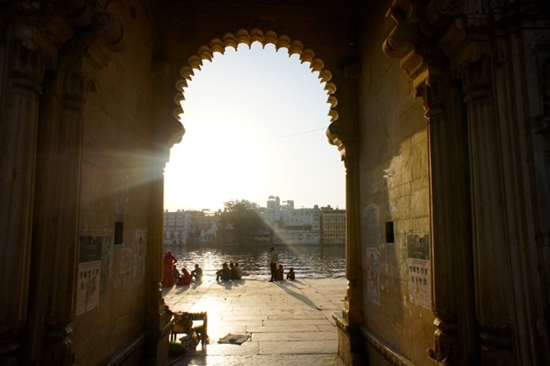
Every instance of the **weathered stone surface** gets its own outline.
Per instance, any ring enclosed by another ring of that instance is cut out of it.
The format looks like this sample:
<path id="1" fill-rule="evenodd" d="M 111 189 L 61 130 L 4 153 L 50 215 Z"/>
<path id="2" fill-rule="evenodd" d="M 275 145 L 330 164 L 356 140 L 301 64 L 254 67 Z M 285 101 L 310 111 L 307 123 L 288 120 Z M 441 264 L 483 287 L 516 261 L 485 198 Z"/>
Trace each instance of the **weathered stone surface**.
<path id="1" fill-rule="evenodd" d="M 550 364 L 549 308 L 550 278 L 550 173 L 548 159 L 550 148 L 550 14 L 545 1 L 531 1 L 524 7 L 510 1 L 310 1 L 268 0 L 260 2 L 137 0 L 100 2 L 93 7 L 86 1 L 1 2 L 2 26 L 0 92 L 0 196 L 0 262 L 5 270 L 1 285 L 0 364 L 123 364 L 142 352 L 145 364 L 162 364 L 168 354 L 166 314 L 159 284 L 163 257 L 163 171 L 173 144 L 181 142 L 185 129 L 177 118 L 188 82 L 215 52 L 256 41 L 289 49 L 319 74 L 331 103 L 326 136 L 346 167 L 346 268 L 345 301 L 323 300 L 303 282 L 274 296 L 269 292 L 254 294 L 237 285 L 221 298 L 201 287 L 166 295 L 187 298 L 174 306 L 178 309 L 194 308 L 194 290 L 219 311 L 219 329 L 226 329 L 229 313 L 246 323 L 232 324 L 239 330 L 284 331 L 266 321 L 319 319 L 311 314 L 322 312 L 326 320 L 333 305 L 341 311 L 341 321 L 303 325 L 313 333 L 339 324 L 339 352 L 347 364 L 426 364 L 426 358 L 450 364 Z M 279 355 L 283 363 L 330 362 L 333 356 Z M 77 255 L 96 245 L 101 247 L 100 258 L 91 265 Z M 277 356 L 254 355 L 250 364 L 269 365 Z M 238 303 L 243 297 L 252 297 L 253 310 Z M 290 297 L 295 308 L 286 309 L 282 297 Z M 115 227 L 122 225 L 122 235 L 114 242 Z M 228 358 L 223 364 L 244 361 Z M 219 284 L 215 291 L 230 290 Z"/>
<path id="2" fill-rule="evenodd" d="M 261 280 L 244 280 L 238 288 L 228 288 L 219 286 L 212 280 L 203 281 L 200 286 L 178 295 L 178 288 L 165 289 L 165 299 L 170 308 L 177 308 L 183 311 L 208 311 L 208 331 L 211 342 L 204 353 L 200 348 L 175 365 L 191 364 L 191 360 L 209 365 L 214 356 L 222 356 L 231 357 L 235 360 L 242 356 L 242 365 L 261 360 L 266 355 L 308 355 L 317 361 L 324 353 L 334 356 L 337 352 L 337 333 L 332 317 L 327 317 L 328 312 L 338 312 L 341 306 L 346 280 L 342 279 L 308 279 L 293 281 L 293 292 L 284 291 L 288 284 L 284 282 L 277 285 Z M 216 341 L 230 333 L 248 333 L 251 338 L 241 345 L 220 344 Z M 260 314 L 256 299 L 266 297 L 279 300 L 265 303 L 262 313 L 268 314 Z M 339 364 L 335 357 L 334 366 Z M 319 309 L 322 304 L 326 309 Z M 247 316 L 241 315 L 245 313 L 252 314 Z M 209 296 L 201 295 L 206 292 Z"/>

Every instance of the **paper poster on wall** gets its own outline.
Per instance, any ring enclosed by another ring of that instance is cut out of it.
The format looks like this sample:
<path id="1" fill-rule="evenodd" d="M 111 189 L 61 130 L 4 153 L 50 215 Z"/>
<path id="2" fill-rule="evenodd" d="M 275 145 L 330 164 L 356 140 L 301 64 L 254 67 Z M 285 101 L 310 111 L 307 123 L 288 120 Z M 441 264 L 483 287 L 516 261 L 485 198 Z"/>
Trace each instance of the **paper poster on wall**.
<path id="1" fill-rule="evenodd" d="M 100 284 L 100 299 L 106 295 L 109 276 L 110 275 L 111 263 L 112 249 L 113 247 L 111 237 L 107 236 L 103 236 L 102 252 L 101 261 Z"/>
<path id="2" fill-rule="evenodd" d="M 134 283 L 139 283 L 143 282 L 144 278 L 145 264 L 145 257 L 146 245 L 147 231 L 144 229 L 137 229 L 135 233 L 134 244 Z"/>
<path id="3" fill-rule="evenodd" d="M 407 260 L 409 280 L 409 298 L 412 303 L 428 308 L 431 308 L 431 278 L 430 271 L 429 248 L 429 239 L 427 235 L 420 237 L 417 235 L 409 235 L 407 238 L 407 244 L 409 256 Z"/>
<path id="4" fill-rule="evenodd" d="M 78 315 L 88 311 L 98 306 L 99 300 L 101 269 L 101 261 L 103 237 L 85 236 L 80 237 L 80 245 L 79 260 L 77 282 L 77 291 L 76 314 Z"/>
<path id="5" fill-rule="evenodd" d="M 379 305 L 380 305 L 380 297 L 379 274 L 379 252 L 377 248 L 367 248 L 367 266 L 368 270 L 367 279 L 367 295 L 369 300 Z"/>

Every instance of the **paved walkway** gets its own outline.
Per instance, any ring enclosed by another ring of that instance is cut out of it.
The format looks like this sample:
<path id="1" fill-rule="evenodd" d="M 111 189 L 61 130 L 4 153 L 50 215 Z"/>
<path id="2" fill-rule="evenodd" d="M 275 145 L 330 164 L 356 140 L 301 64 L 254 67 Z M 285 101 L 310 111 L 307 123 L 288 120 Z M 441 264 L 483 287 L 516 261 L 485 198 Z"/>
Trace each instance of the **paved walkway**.
<path id="1" fill-rule="evenodd" d="M 337 333 L 331 313 L 342 311 L 347 280 L 344 278 L 330 279 L 298 279 L 294 281 L 282 281 L 271 283 L 265 280 L 250 279 L 222 282 L 217 282 L 213 279 L 207 279 L 200 283 L 163 289 L 165 301 L 172 311 L 208 312 L 208 333 L 210 341 L 204 351 L 199 344 L 196 351 L 190 351 L 178 359 L 172 358 L 168 364 L 180 366 L 203 365 L 291 366 L 306 364 L 320 366 L 344 366 L 337 354 Z M 218 340 L 229 334 L 249 334 L 249 339 L 241 345 L 231 344 L 219 344 Z"/>

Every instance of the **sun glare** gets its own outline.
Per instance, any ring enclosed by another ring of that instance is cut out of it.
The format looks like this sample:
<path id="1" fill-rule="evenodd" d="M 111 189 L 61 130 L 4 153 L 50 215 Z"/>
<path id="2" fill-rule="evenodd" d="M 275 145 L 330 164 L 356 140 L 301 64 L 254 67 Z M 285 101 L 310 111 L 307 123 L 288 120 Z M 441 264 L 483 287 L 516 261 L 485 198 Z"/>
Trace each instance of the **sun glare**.
<path id="1" fill-rule="evenodd" d="M 172 148 L 170 160 L 165 169 L 165 209 L 209 209 L 214 211 L 223 207 L 223 203 L 235 199 L 245 199 L 264 206 L 270 195 L 279 196 L 283 200 L 294 200 L 297 207 L 312 207 L 316 204 L 344 208 L 344 168 L 336 148 L 327 143 L 325 131 L 329 124 L 327 94 L 318 78 L 318 73 L 312 73 L 308 63 L 301 64 L 297 56 L 289 57 L 286 48 L 276 51 L 274 46 L 255 43 L 249 48 L 241 44 L 237 51 L 228 47 L 224 55 L 216 53 L 212 62 L 205 61 L 200 71 L 196 71 L 184 93 L 182 122 L 187 130 L 182 142 Z"/>

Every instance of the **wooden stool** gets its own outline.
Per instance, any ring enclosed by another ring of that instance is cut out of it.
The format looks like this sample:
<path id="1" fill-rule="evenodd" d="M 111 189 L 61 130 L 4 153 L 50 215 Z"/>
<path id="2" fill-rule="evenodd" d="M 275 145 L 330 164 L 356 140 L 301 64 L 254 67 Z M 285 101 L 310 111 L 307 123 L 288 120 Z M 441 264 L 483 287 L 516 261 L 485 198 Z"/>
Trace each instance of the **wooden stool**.
<path id="1" fill-rule="evenodd" d="M 171 340 L 175 341 L 178 333 L 190 333 L 195 332 L 199 338 L 199 340 L 202 346 L 202 349 L 205 349 L 208 342 L 207 327 L 207 312 L 192 313 L 188 312 L 179 312 L 173 314 L 174 320 L 171 331 Z"/>

